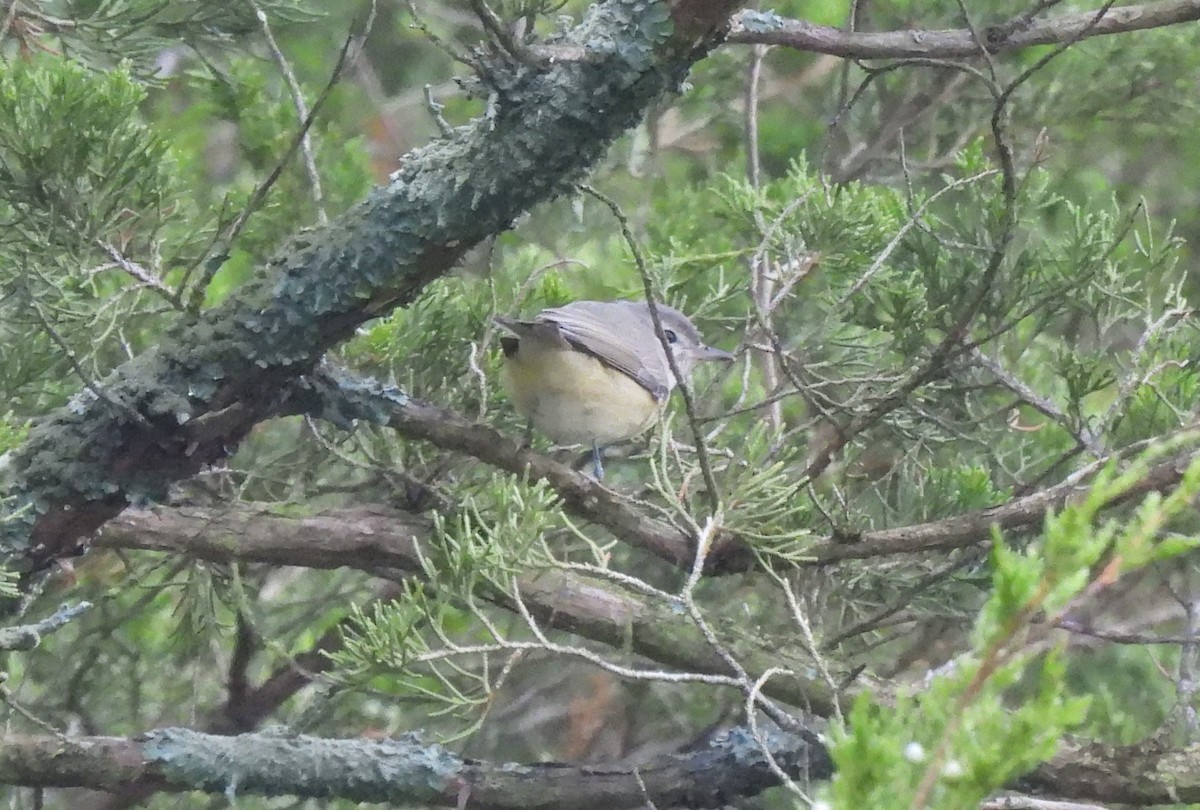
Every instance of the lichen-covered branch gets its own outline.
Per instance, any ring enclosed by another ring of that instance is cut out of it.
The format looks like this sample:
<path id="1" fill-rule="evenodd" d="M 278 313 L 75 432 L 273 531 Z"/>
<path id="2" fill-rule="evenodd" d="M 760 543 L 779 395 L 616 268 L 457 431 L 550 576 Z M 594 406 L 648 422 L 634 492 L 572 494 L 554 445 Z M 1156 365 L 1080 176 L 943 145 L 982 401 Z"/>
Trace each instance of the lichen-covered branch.
<path id="1" fill-rule="evenodd" d="M 324 796 L 403 806 L 471 807 L 480 810 L 647 807 L 715 807 L 779 784 L 752 735 L 739 727 L 714 735 L 706 745 L 686 753 L 662 756 L 633 767 L 552 763 L 517 765 L 468 760 L 411 736 L 388 740 L 335 740 L 296 735 L 258 733 L 224 737 L 183 729 L 162 729 L 137 738 L 0 737 L 0 783 L 49 788 L 84 787 L 103 790 L 128 784 L 165 791 L 199 790 L 216 794 Z M 1145 806 L 1200 802 L 1200 745 L 1169 749 L 1147 744 L 1124 747 L 1066 741 L 1058 755 L 1013 783 L 1012 789 L 1061 799 Z M 765 735 L 772 754 L 790 777 L 824 781 L 834 772 L 828 753 L 811 731 L 794 734 L 773 730 Z"/>
<path id="2" fill-rule="evenodd" d="M 730 43 L 779 45 L 807 51 L 854 59 L 911 58 L 936 59 L 960 59 L 978 56 L 983 48 L 993 54 L 1039 45 L 1060 44 L 1076 39 L 1138 31 L 1200 20 L 1200 0 L 1166 0 L 1162 2 L 1112 7 L 1097 22 L 1095 10 L 1062 15 L 1015 26 L 998 25 L 984 28 L 979 32 L 983 41 L 978 41 L 968 28 L 936 30 L 909 29 L 885 32 L 851 31 L 755 11 L 745 11 L 736 18 L 728 39 Z"/>
<path id="3" fill-rule="evenodd" d="M 175 792 L 193 790 L 229 795 L 299 796 L 309 798 L 336 797 L 359 802 L 385 802 L 392 806 L 468 807 L 479 810 L 551 810 L 591 806 L 607 808 L 662 807 L 718 807 L 735 798 L 754 795 L 777 783 L 754 736 L 738 728 L 714 736 L 708 744 L 688 753 L 661 756 L 635 767 L 546 763 L 526 765 L 498 764 L 465 759 L 435 744 L 427 744 L 412 736 L 386 740 L 334 739 L 262 733 L 223 737 L 182 729 L 162 729 L 134 740 L 111 738 L 10 737 L 0 740 L 0 782 L 10 785 L 107 788 L 132 781 Z M 769 733 L 766 740 L 776 761 L 796 778 L 828 779 L 833 766 L 814 734 Z"/>
<path id="4" fill-rule="evenodd" d="M 330 225 L 296 236 L 257 277 L 222 306 L 176 324 L 156 348 L 115 369 L 97 388 L 40 423 L 12 458 L 0 494 L 12 496 L 13 519 L 0 522 L 0 550 L 36 571 L 56 557 L 77 552 L 85 537 L 131 502 L 160 500 L 169 485 L 228 455 L 253 425 L 278 410 L 277 392 L 312 368 L 328 348 L 350 336 L 361 322 L 414 300 L 427 283 L 448 271 L 470 246 L 509 227 L 520 214 L 574 186 L 617 136 L 637 123 L 649 103 L 682 84 L 691 65 L 715 45 L 736 6 L 735 0 L 611 0 L 591 7 L 583 23 L 561 37 L 563 44 L 586 46 L 589 58 L 546 67 L 496 55 L 485 78 L 493 97 L 492 114 L 407 155 L 392 182 Z"/>
<path id="5" fill-rule="evenodd" d="M 1200 802 L 1200 745 L 1194 744 L 1174 750 L 1150 741 L 1125 747 L 1069 739 L 1058 754 L 1015 785 L 1016 789 L 1027 792 L 1073 799 L 1136 806 L 1190 804 Z"/>
<path id="6" fill-rule="evenodd" d="M 80 602 L 73 605 L 64 605 L 52 615 L 36 623 L 0 628 L 0 650 L 32 650 L 40 644 L 42 637 L 59 629 L 93 606 L 88 602 Z"/>
<path id="7" fill-rule="evenodd" d="M 253 731 L 269 718 L 281 705 L 333 665 L 328 653 L 340 646 L 340 627 L 335 626 L 321 635 L 310 648 L 279 665 L 257 685 L 237 695 L 230 693 L 224 702 L 212 708 L 197 727 L 210 734 L 227 735 Z M 106 786 L 103 792 L 75 803 L 74 810 L 122 810 L 139 805 L 164 786 L 159 782 L 142 778 L 135 773 L 126 781 Z M 386 599 L 399 589 L 390 583 L 379 596 Z"/>

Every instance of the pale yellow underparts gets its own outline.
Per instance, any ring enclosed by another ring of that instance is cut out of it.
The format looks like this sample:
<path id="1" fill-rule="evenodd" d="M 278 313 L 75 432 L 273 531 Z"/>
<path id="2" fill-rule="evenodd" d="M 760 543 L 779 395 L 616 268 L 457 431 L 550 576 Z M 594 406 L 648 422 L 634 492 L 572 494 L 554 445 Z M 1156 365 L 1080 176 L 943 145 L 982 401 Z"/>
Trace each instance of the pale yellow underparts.
<path id="1" fill-rule="evenodd" d="M 522 340 L 517 351 L 505 359 L 502 381 L 519 413 L 529 419 L 533 426 L 559 444 L 597 444 L 601 446 L 631 438 L 645 431 L 658 419 L 662 405 L 647 389 L 628 376 L 606 365 L 594 357 L 581 351 L 532 340 Z"/>

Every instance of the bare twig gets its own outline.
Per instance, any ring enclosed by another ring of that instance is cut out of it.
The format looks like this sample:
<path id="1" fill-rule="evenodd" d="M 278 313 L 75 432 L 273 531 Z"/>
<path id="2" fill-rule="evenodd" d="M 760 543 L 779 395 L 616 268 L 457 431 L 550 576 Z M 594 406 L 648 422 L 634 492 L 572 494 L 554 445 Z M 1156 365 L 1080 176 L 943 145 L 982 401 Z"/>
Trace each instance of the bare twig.
<path id="1" fill-rule="evenodd" d="M 1051 401 L 1031 389 L 1021 380 L 1000 365 L 998 361 L 983 353 L 978 347 L 973 347 L 968 355 L 976 363 L 987 370 L 997 381 L 1027 404 L 1052 420 L 1072 435 L 1078 444 L 1087 450 L 1093 457 L 1098 458 L 1104 455 L 1105 449 L 1100 438 L 1085 425 L 1073 426 L 1071 418 Z"/>
<path id="2" fill-rule="evenodd" d="M 521 58 L 521 48 L 512 35 L 507 25 L 485 0 L 469 0 L 470 4 L 483 26 L 486 32 L 490 34 L 503 51 L 515 58 Z"/>
<path id="3" fill-rule="evenodd" d="M 269 50 L 288 87 L 297 115 L 298 121 L 303 122 L 309 118 L 309 114 L 302 90 L 290 65 L 275 39 L 266 13 L 260 8 L 255 0 L 244 0 L 256 15 Z M 320 224 L 328 224 L 328 216 L 324 206 L 324 198 L 308 127 L 301 127 L 301 150 Z"/>
<path id="4" fill-rule="evenodd" d="M 990 799 L 981 804 L 979 810 L 1110 810 L 1108 808 L 1093 804 L 1087 804 L 1070 801 L 1059 801 L 1025 796 L 1011 795 Z"/>
<path id="5" fill-rule="evenodd" d="M 862 32 L 812 24 L 802 20 L 764 18 L 760 12 L 746 11 L 736 17 L 728 38 L 730 43 L 779 45 L 852 59 L 917 58 L 945 60 L 980 56 L 980 45 L 969 29 L 941 30 L 908 29 L 890 32 Z M 1034 22 L 1007 32 L 1001 26 L 983 29 L 980 38 L 987 53 L 994 54 L 1035 46 L 1074 42 L 1084 38 L 1157 28 L 1200 20 L 1200 0 L 1165 0 L 1161 2 L 1116 7 L 1097 23 L 1094 11 L 1067 14 L 1038 23 Z"/>
<path id="6" fill-rule="evenodd" d="M 768 50 L 766 46 L 756 45 L 751 50 L 751 57 L 747 69 L 745 113 L 745 135 L 747 155 L 747 176 L 752 188 L 757 190 L 761 184 L 761 167 L 760 163 L 758 122 L 759 92 L 763 60 Z"/>
<path id="7" fill-rule="evenodd" d="M 182 309 L 179 291 L 173 290 L 167 285 L 154 273 L 126 256 L 112 244 L 103 240 L 97 240 L 97 245 L 112 259 L 113 263 L 146 287 L 156 292 L 162 297 L 175 309 Z M 106 263 L 105 267 L 112 267 Z"/>
<path id="8" fill-rule="evenodd" d="M 1063 617 L 1054 623 L 1056 627 L 1072 634 L 1090 637 L 1116 644 L 1129 645 L 1195 645 L 1200 643 L 1200 634 L 1175 636 L 1126 632 L 1102 629 L 1089 626 L 1067 617 Z"/>
<path id="9" fill-rule="evenodd" d="M 598 190 L 588 185 L 580 185 L 581 190 L 595 198 L 608 207 L 618 221 L 642 278 L 646 298 L 656 335 L 662 346 L 684 403 L 686 415 L 696 443 L 696 455 L 705 482 L 711 515 L 720 511 L 720 495 L 712 469 L 702 425 L 699 419 L 688 379 L 681 372 L 663 328 L 657 307 L 653 284 L 640 247 L 632 232 L 628 220 L 616 202 Z"/>
<path id="10" fill-rule="evenodd" d="M 236 241 L 249 219 L 262 206 L 271 190 L 296 152 L 304 142 L 310 129 L 339 81 L 347 66 L 356 58 L 375 21 L 376 4 L 373 0 L 358 32 L 349 34 L 344 42 L 328 81 L 312 105 L 289 145 L 271 172 L 255 190 L 242 210 L 229 226 L 226 237 L 217 240 L 222 246 L 218 254 L 226 253 Z M 201 307 L 208 284 L 219 267 L 219 263 L 209 261 L 194 287 L 188 308 L 197 312 Z M 181 283 L 181 288 L 187 283 L 190 270 Z"/>
<path id="11" fill-rule="evenodd" d="M 423 95 L 425 100 L 426 108 L 442 136 L 446 137 L 452 134 L 453 128 L 445 119 L 442 114 L 444 105 L 434 99 L 432 85 L 426 83 L 423 88 Z"/>

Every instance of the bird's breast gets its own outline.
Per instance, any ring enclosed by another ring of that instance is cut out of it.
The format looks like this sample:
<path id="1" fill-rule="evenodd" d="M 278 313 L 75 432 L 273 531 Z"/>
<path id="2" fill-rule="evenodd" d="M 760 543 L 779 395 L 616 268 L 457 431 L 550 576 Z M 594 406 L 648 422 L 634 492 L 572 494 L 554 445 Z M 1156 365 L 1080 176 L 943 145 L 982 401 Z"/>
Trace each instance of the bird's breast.
<path id="1" fill-rule="evenodd" d="M 522 340 L 517 350 L 505 357 L 502 381 L 512 398 L 515 408 L 539 430 L 559 444 L 596 443 L 602 445 L 631 438 L 648 429 L 658 417 L 660 406 L 651 393 L 627 375 L 615 370 L 589 355 L 575 350 L 540 346 L 532 341 Z"/>

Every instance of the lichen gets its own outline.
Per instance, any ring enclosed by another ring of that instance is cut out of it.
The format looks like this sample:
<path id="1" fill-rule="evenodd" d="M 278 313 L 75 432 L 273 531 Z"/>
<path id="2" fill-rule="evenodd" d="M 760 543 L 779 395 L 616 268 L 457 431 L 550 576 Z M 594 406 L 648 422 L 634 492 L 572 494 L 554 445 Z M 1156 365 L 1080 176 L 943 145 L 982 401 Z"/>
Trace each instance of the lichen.
<path id="1" fill-rule="evenodd" d="M 221 737 L 178 728 L 153 731 L 145 739 L 143 750 L 148 761 L 158 764 L 166 777 L 173 783 L 208 791 L 272 796 L 337 797 L 355 801 L 402 801 L 406 803 L 437 802 L 457 787 L 454 781 L 463 769 L 463 761 L 437 744 L 423 744 L 415 734 L 387 740 L 338 740 L 268 732 Z"/>
<path id="2" fill-rule="evenodd" d="M 771 10 L 762 11 L 751 9 L 747 9 L 740 13 L 738 20 L 743 29 L 751 33 L 765 33 L 782 30 L 784 20 L 775 12 Z"/>

